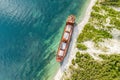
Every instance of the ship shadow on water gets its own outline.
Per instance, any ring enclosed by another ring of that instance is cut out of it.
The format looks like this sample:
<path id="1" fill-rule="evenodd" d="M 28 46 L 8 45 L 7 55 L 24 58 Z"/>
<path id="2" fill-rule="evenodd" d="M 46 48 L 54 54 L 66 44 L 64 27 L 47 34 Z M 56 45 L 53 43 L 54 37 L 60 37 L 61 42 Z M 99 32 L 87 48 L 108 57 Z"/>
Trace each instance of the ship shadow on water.
<path id="1" fill-rule="evenodd" d="M 72 58 L 72 54 L 73 54 L 71 50 L 72 50 L 76 47 L 73 45 L 77 43 L 76 42 L 78 36 L 76 35 L 80 34 L 78 32 L 78 24 L 76 23 L 75 22 L 74 27 L 73 34 L 72 35 L 69 47 L 66 55 L 63 61 L 63 62 L 60 63 L 60 67 L 62 68 L 60 68 L 63 73 L 65 71 L 67 67 L 67 63 L 69 62 L 69 58 Z"/>

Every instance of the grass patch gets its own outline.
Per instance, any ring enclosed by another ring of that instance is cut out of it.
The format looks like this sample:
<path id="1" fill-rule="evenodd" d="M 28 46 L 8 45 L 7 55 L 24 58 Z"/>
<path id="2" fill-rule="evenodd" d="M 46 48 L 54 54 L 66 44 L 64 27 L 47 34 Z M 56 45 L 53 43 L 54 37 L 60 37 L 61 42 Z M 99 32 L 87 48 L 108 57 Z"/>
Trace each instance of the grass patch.
<path id="1" fill-rule="evenodd" d="M 95 12 L 99 12 L 101 8 L 98 6 L 93 6 L 92 8 Z"/>
<path id="2" fill-rule="evenodd" d="M 73 58 L 72 63 L 74 66 L 75 64 L 75 60 Z"/>
<path id="3" fill-rule="evenodd" d="M 104 60 L 100 62 L 93 60 L 93 59 L 90 55 L 85 53 L 86 54 L 83 54 L 77 53 L 76 60 L 75 58 L 76 63 L 78 66 L 78 68 L 71 67 L 70 70 L 71 76 L 70 78 L 66 78 L 66 80 L 120 80 L 120 55 L 109 55 L 111 56 L 104 55 L 100 55 L 100 58 L 101 56 Z"/>
<path id="4" fill-rule="evenodd" d="M 78 43 L 77 46 L 78 49 L 83 50 L 87 50 L 87 48 L 84 44 L 80 43 Z"/>
<path id="5" fill-rule="evenodd" d="M 120 20 L 116 19 L 117 18 L 112 18 L 112 21 L 111 19 L 110 24 L 113 24 L 115 28 L 120 30 Z"/>
<path id="6" fill-rule="evenodd" d="M 104 2 L 100 3 L 104 5 L 108 5 L 111 6 L 109 5 L 115 6 L 119 6 L 120 8 L 120 0 L 104 0 Z"/>
<path id="7" fill-rule="evenodd" d="M 91 40 L 95 42 L 102 41 L 103 38 L 112 38 L 112 35 L 106 31 L 104 30 L 99 30 L 94 28 L 94 26 L 93 26 L 89 23 L 87 24 L 86 24 L 81 34 L 78 36 L 77 41 L 78 43 L 82 43 L 80 42 Z"/>
<path id="8" fill-rule="evenodd" d="M 106 17 L 105 16 L 100 14 L 96 12 L 91 12 L 91 17 L 93 17 L 97 19 L 106 19 Z"/>

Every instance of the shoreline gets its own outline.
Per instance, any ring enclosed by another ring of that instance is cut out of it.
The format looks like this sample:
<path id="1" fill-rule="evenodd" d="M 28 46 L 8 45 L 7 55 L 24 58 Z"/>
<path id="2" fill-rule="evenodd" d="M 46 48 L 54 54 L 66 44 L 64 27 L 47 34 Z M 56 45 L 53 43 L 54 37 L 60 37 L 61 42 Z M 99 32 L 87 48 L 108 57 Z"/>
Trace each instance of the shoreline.
<path id="1" fill-rule="evenodd" d="M 64 71 L 66 71 L 69 67 L 71 63 L 71 59 L 72 61 L 73 57 L 74 59 L 77 51 L 76 44 L 76 40 L 78 36 L 81 32 L 83 29 L 85 25 L 88 21 L 89 20 L 92 9 L 93 5 L 94 6 L 96 2 L 96 0 L 91 0 L 89 4 L 88 5 L 87 9 L 85 10 L 85 14 L 83 18 L 83 20 L 81 20 L 81 22 L 76 26 L 75 27 L 73 33 L 71 42 L 69 48 L 68 52 L 63 62 L 60 66 L 59 70 L 58 71 L 54 77 L 54 80 L 61 80 L 62 77 L 64 73 Z"/>

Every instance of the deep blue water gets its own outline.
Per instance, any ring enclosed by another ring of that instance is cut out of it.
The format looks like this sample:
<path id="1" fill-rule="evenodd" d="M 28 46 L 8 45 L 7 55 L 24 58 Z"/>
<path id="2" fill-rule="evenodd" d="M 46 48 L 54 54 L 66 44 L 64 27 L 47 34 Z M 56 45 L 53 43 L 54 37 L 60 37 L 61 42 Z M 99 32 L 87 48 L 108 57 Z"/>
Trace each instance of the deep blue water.
<path id="1" fill-rule="evenodd" d="M 79 16 L 78 11 L 82 10 L 82 6 L 85 4 L 86 0 L 0 0 L 0 80 L 46 80 L 51 79 L 54 75 L 59 67 L 59 62 L 58 64 L 55 60 L 55 56 L 60 39 L 65 23 L 65 21 L 68 16 L 68 15 L 73 14 L 77 16 Z"/>

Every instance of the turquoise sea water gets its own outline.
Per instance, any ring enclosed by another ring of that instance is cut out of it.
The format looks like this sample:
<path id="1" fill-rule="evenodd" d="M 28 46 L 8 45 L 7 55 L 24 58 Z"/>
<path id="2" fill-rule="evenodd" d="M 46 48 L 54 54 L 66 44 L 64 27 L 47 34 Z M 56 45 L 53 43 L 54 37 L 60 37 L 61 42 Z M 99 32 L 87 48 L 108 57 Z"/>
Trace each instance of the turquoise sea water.
<path id="1" fill-rule="evenodd" d="M 66 19 L 68 15 L 73 14 L 77 16 L 78 16 L 82 15 L 80 13 L 83 9 L 83 7 L 87 1 L 88 0 L 0 0 L 0 80 L 52 80 L 53 77 L 57 71 L 60 65 L 60 64 L 56 62 L 55 57 L 55 56 L 60 39 L 63 31 Z"/>

